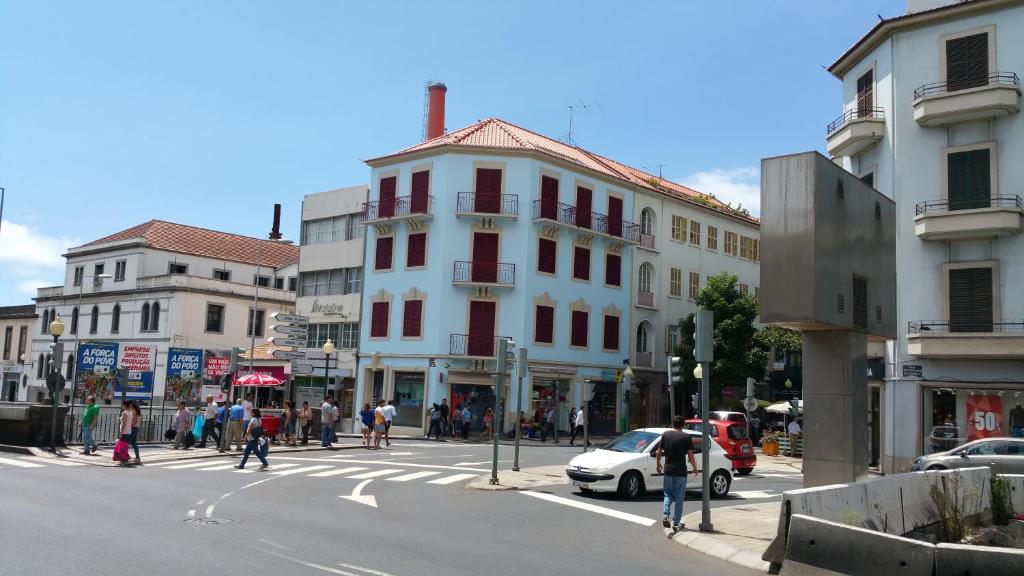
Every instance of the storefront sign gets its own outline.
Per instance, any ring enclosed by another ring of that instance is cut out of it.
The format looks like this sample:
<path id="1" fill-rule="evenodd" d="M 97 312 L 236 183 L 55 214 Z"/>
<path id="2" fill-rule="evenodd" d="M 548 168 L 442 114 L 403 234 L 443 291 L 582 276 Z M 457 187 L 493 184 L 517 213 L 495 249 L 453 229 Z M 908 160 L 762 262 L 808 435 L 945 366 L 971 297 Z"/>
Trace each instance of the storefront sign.
<path id="1" fill-rule="evenodd" d="M 917 365 L 903 364 L 902 367 L 903 378 L 923 378 L 923 369 L 921 365 Z"/>
<path id="2" fill-rule="evenodd" d="M 168 351 L 165 390 L 165 397 L 169 400 L 181 400 L 187 402 L 195 402 L 199 400 L 200 390 L 202 383 L 203 350 L 197 349 L 169 348 Z"/>
<path id="3" fill-rule="evenodd" d="M 968 441 L 991 437 L 1004 436 L 1002 398 L 996 395 L 971 395 L 967 397 L 967 415 Z"/>
<path id="4" fill-rule="evenodd" d="M 325 316 L 333 316 L 348 317 L 344 312 L 344 307 L 342 304 L 332 303 L 322 303 L 317 299 L 315 299 L 311 307 L 310 314 Z"/>

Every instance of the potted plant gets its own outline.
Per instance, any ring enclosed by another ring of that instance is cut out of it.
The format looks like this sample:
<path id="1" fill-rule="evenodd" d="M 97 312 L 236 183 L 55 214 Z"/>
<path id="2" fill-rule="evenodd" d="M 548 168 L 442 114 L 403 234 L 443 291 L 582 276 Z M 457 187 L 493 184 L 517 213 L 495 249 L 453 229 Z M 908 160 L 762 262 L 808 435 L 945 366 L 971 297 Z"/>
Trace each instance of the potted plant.
<path id="1" fill-rule="evenodd" d="M 762 454 L 766 456 L 776 456 L 779 454 L 778 433 L 773 431 L 765 431 L 761 438 Z"/>

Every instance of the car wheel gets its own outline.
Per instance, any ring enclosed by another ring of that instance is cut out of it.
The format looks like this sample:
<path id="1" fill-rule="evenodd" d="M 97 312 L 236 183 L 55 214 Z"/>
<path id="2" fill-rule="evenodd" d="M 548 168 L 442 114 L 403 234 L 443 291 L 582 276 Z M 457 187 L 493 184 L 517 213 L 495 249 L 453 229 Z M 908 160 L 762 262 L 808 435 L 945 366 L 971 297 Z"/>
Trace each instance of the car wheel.
<path id="1" fill-rule="evenodd" d="M 741 468 L 736 470 L 739 475 L 744 475 L 742 476 L 749 475 L 753 470 L 753 468 Z"/>
<path id="2" fill-rule="evenodd" d="M 635 471 L 629 471 L 621 477 L 618 486 L 618 495 L 623 498 L 632 500 L 640 496 L 645 491 L 643 479 L 639 473 Z"/>
<path id="3" fill-rule="evenodd" d="M 710 488 L 710 496 L 713 498 L 723 498 L 727 496 L 731 482 L 728 473 L 722 470 L 716 470 L 711 476 L 709 480 Z"/>
<path id="4" fill-rule="evenodd" d="M 939 471 L 948 469 L 944 466 L 940 465 L 931 465 L 925 470 L 932 471 Z"/>

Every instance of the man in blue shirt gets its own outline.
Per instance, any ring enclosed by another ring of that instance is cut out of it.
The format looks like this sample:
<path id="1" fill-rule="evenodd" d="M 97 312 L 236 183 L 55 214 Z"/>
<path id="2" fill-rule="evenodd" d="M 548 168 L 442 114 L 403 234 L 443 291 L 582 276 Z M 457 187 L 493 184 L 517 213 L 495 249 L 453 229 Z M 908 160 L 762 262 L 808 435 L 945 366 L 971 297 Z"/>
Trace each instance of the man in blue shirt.
<path id="1" fill-rule="evenodd" d="M 241 398 L 238 398 L 228 411 L 228 424 L 227 439 L 220 451 L 224 452 L 227 447 L 234 441 L 236 446 L 236 451 L 242 451 L 242 437 L 243 433 L 242 426 L 242 422 L 244 411 Z"/>

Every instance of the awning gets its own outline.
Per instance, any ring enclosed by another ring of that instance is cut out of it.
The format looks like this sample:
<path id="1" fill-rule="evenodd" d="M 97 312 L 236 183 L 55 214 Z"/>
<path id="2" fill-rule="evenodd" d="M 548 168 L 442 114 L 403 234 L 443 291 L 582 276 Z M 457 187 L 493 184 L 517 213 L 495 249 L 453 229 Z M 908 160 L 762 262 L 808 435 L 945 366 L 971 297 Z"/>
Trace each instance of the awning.
<path id="1" fill-rule="evenodd" d="M 791 406 L 788 400 L 768 406 L 765 410 L 772 413 L 789 414 L 791 410 Z M 802 399 L 797 399 L 799 415 L 803 413 L 803 403 Z"/>

